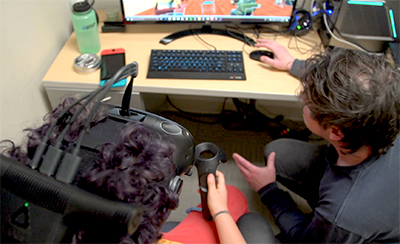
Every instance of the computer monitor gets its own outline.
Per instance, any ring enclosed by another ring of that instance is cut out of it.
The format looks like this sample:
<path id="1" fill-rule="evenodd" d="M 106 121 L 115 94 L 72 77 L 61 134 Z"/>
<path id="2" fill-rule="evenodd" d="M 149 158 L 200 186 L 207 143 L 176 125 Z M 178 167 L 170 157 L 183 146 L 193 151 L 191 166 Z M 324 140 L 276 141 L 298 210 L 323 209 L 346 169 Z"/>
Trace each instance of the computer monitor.
<path id="1" fill-rule="evenodd" d="M 171 24 L 186 23 L 198 23 L 203 24 L 203 28 L 175 33 L 168 37 L 161 40 L 160 42 L 166 44 L 175 39 L 184 36 L 194 34 L 209 33 L 227 35 L 239 39 L 246 39 L 246 37 L 240 36 L 232 36 L 224 31 L 212 28 L 212 24 L 244 24 L 261 25 L 259 26 L 274 24 L 285 27 L 289 27 L 293 13 L 296 0 L 145 0 L 120 0 L 122 10 L 123 18 L 125 24 L 141 23 Z"/>

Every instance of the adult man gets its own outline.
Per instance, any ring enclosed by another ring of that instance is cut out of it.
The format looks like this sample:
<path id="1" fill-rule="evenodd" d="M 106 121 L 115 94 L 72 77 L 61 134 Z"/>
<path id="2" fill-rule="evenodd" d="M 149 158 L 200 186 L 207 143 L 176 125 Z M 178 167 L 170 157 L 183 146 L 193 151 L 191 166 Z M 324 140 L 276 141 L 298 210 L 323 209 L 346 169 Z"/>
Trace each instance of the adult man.
<path id="1" fill-rule="evenodd" d="M 273 41 L 259 39 L 257 46 L 270 49 L 274 54 L 274 59 L 263 56 L 262 61 L 278 69 L 288 71 L 294 76 L 300 79 L 302 88 L 299 96 L 303 103 L 303 118 L 310 131 L 326 140 L 329 145 L 320 145 L 289 139 L 276 140 L 265 147 L 266 167 L 256 167 L 238 154 L 232 155 L 245 178 L 255 191 L 259 193 L 262 202 L 268 207 L 281 231 L 281 241 L 296 242 L 344 243 L 383 242 L 399 242 L 399 191 L 400 137 L 398 136 L 400 128 L 400 73 L 381 57 L 353 50 L 335 49 L 326 54 L 314 56 L 306 61 L 295 60 L 284 47 Z M 276 180 L 306 199 L 313 210 L 313 216 L 307 216 L 302 213 L 287 193 L 277 188 Z"/>

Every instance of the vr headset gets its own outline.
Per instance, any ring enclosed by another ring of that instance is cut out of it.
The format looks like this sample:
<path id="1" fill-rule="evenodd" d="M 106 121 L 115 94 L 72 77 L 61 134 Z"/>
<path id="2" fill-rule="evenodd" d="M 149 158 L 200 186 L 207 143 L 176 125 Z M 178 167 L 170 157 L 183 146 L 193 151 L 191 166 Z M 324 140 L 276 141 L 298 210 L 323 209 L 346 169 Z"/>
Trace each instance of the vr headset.
<path id="1" fill-rule="evenodd" d="M 82 162 L 82 152 L 95 152 L 99 145 L 109 142 L 118 142 L 118 137 L 123 126 L 130 121 L 138 121 L 147 127 L 171 138 L 176 148 L 172 158 L 176 166 L 175 174 L 167 183 L 171 189 L 179 193 L 182 183 L 181 175 L 186 174 L 190 175 L 194 160 L 195 147 L 193 138 L 190 132 L 180 125 L 167 119 L 151 113 L 129 107 L 130 98 L 133 80 L 137 75 L 137 63 L 133 62 L 122 68 L 104 85 L 85 97 L 87 101 L 92 101 L 96 97 L 95 105 L 89 115 L 84 128 L 78 138 L 72 151 L 64 151 L 49 145 L 45 139 L 37 148 L 29 167 L 25 164 L 14 159 L 1 155 L 1 208 L 2 242 L 39 243 L 52 243 L 71 242 L 69 233 L 73 229 L 77 229 L 89 226 L 99 231 L 106 230 L 116 236 L 122 236 L 135 233 L 143 213 L 140 207 L 130 204 L 109 200 L 90 193 L 71 184 Z M 108 119 L 104 122 L 100 123 L 89 129 L 91 120 L 100 103 L 115 82 L 129 76 L 131 80 L 126 89 L 121 106 L 108 105 Z M 64 119 L 72 105 L 61 114 L 59 119 Z M 49 130 L 55 128 L 55 124 Z"/>

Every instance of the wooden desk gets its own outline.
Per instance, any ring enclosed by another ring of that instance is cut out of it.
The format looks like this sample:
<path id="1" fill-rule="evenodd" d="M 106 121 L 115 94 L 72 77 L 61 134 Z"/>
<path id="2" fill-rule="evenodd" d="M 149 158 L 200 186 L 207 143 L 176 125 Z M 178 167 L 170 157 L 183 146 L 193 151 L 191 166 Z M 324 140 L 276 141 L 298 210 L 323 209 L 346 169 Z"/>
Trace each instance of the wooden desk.
<path id="1" fill-rule="evenodd" d="M 207 45 L 196 36 L 190 36 L 178 39 L 166 45 L 160 44 L 160 39 L 177 30 L 186 29 L 187 25 L 180 24 L 176 25 L 133 25 L 127 26 L 127 31 L 123 33 L 100 33 L 101 49 L 117 48 L 121 47 L 126 50 L 126 63 L 136 61 L 139 66 L 139 71 L 134 83 L 131 106 L 142 109 L 151 109 L 160 105 L 152 95 L 158 94 L 163 95 L 167 94 L 176 95 L 225 98 L 229 97 L 290 102 L 297 102 L 295 95 L 300 83 L 287 73 L 272 69 L 267 65 L 250 59 L 248 53 L 256 48 L 248 46 L 242 42 L 232 38 L 217 35 L 203 34 L 200 37 L 220 50 L 243 50 L 246 75 L 248 79 L 243 81 L 233 80 L 202 80 L 170 79 L 146 79 L 151 49 L 204 49 L 212 50 L 213 48 Z M 80 55 L 74 32 L 70 37 L 60 52 L 43 79 L 43 83 L 53 107 L 58 104 L 61 96 L 90 92 L 99 86 L 100 70 L 87 74 L 80 74 L 75 72 L 73 68 L 73 60 Z M 115 88 L 110 93 L 113 103 L 120 104 L 124 90 L 120 88 Z M 289 41 L 288 37 L 279 36 L 275 39 L 286 47 Z M 295 50 L 289 50 L 294 56 L 303 60 L 311 54 L 303 55 Z"/>

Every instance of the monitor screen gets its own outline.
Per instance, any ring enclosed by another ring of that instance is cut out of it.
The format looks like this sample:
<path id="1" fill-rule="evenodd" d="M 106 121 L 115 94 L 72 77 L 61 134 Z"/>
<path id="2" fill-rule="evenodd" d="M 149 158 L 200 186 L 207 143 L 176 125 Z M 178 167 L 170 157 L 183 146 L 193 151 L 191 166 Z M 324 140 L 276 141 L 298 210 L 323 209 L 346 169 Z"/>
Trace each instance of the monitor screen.
<path id="1" fill-rule="evenodd" d="M 145 0 L 120 0 L 121 4 L 124 21 L 126 24 L 133 23 L 147 22 L 164 23 L 207 23 L 205 24 L 220 23 L 253 24 L 279 24 L 285 26 L 289 26 L 293 10 L 296 0 Z"/>

